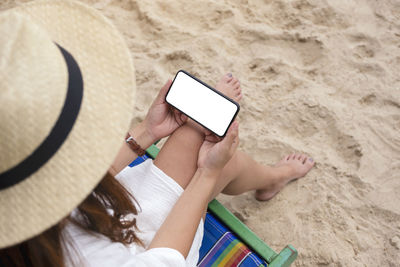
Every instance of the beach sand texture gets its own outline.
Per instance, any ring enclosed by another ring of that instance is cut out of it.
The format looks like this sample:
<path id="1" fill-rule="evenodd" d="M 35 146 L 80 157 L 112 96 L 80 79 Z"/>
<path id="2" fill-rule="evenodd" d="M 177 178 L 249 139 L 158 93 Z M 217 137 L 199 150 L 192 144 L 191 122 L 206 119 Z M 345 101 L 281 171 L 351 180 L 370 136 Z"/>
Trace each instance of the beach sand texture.
<path id="1" fill-rule="evenodd" d="M 234 197 L 222 196 L 217 198 L 222 202 L 275 250 L 279 251 L 289 243 L 298 249 L 299 255 L 293 266 L 400 266 L 400 1 L 351 0 L 233 1 L 175 1 L 85 0 L 84 2 L 98 9 L 111 19 L 124 34 L 135 62 L 138 92 L 134 121 L 141 120 L 160 87 L 180 69 L 185 69 L 209 84 L 215 84 L 222 74 L 231 72 L 240 79 L 244 95 L 241 105 L 240 120 L 240 149 L 250 153 L 261 163 L 272 164 L 287 154 L 296 151 L 310 154 L 318 164 L 305 178 L 291 183 L 273 199 L 267 202 L 257 202 L 252 193 Z M 25 1 L 2 0 L 0 9 L 5 9 Z"/>

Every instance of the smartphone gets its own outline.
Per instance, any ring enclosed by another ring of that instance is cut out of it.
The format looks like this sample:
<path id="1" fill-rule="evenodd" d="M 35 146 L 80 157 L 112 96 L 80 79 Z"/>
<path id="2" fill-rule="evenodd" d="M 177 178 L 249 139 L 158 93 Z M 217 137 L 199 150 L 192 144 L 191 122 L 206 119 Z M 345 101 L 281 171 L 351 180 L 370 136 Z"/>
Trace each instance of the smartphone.
<path id="1" fill-rule="evenodd" d="M 176 75 L 166 95 L 166 102 L 174 107 L 198 123 L 218 136 L 223 137 L 225 136 L 229 127 L 237 115 L 240 109 L 239 104 L 200 80 L 183 70 L 179 70 Z"/>

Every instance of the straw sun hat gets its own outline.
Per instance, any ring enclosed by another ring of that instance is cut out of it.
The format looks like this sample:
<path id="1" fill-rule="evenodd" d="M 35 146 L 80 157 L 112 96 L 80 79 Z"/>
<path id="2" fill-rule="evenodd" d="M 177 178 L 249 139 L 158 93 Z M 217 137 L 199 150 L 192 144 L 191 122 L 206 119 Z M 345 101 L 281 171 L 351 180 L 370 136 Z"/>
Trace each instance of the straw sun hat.
<path id="1" fill-rule="evenodd" d="M 122 37 L 111 23 L 97 11 L 78 2 L 52 0 L 46 1 L 40 0 L 21 5 L 14 9 L 0 12 L 0 248 L 8 247 L 33 237 L 54 225 L 67 215 L 84 200 L 106 173 L 121 145 L 132 115 L 135 86 L 134 70 L 130 54 Z"/>

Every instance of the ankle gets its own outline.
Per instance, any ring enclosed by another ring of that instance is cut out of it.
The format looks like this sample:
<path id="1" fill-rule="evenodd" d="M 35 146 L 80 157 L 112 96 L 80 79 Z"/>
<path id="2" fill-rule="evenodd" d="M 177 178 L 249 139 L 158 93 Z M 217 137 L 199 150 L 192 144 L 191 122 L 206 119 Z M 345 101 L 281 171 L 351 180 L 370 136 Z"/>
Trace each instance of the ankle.
<path id="1" fill-rule="evenodd" d="M 292 170 L 291 166 L 286 165 L 282 165 L 280 166 L 274 166 L 273 169 L 274 169 L 273 173 L 274 181 L 277 183 L 281 181 L 286 179 L 286 178 L 290 176 L 293 170 Z"/>

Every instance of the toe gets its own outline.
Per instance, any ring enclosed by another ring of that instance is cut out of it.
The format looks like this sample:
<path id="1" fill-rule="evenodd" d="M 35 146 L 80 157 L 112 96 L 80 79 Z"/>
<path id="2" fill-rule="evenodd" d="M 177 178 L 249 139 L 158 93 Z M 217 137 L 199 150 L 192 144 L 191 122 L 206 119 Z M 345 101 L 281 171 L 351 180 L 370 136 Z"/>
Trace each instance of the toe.
<path id="1" fill-rule="evenodd" d="M 238 81 L 239 80 L 235 77 L 234 77 L 228 82 L 232 85 L 233 85 L 237 83 Z"/>
<path id="2" fill-rule="evenodd" d="M 291 153 L 293 154 L 290 154 L 288 160 L 293 160 L 295 158 L 296 154 L 295 153 Z"/>
<path id="3" fill-rule="evenodd" d="M 242 89 L 241 91 L 240 86 L 238 89 L 234 90 L 235 95 L 238 96 L 242 94 Z"/>
<path id="4" fill-rule="evenodd" d="M 304 165 L 308 166 L 310 170 L 315 164 L 315 161 L 310 157 L 308 157 L 305 162 Z"/>
<path id="5" fill-rule="evenodd" d="M 304 164 L 305 160 L 306 162 L 307 156 L 305 154 L 301 154 L 299 158 L 300 161 L 302 161 L 300 162 Z"/>
<path id="6" fill-rule="evenodd" d="M 221 81 L 225 82 L 226 83 L 230 83 L 228 82 L 232 81 L 233 77 L 231 73 L 228 73 L 224 75 L 221 79 Z"/>

